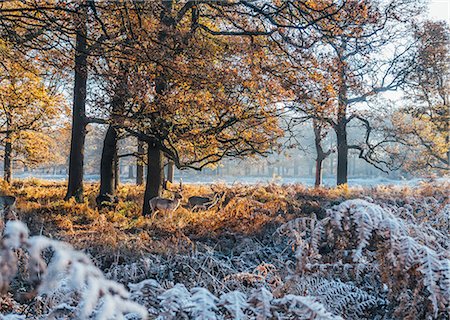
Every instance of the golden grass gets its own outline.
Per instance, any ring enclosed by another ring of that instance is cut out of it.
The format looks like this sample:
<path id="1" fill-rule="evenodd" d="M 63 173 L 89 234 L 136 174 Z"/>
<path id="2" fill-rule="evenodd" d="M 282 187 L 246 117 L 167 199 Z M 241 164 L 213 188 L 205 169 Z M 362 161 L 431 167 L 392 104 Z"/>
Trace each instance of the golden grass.
<path id="1" fill-rule="evenodd" d="M 98 190 L 98 183 L 85 183 L 85 202 L 80 204 L 73 201 L 62 201 L 65 194 L 65 184 L 33 179 L 15 182 L 11 187 L 0 182 L 0 189 L 3 194 L 13 194 L 18 198 L 17 207 L 19 218 L 27 224 L 33 234 L 42 234 L 69 242 L 77 248 L 86 250 L 103 266 L 115 262 L 136 260 L 147 253 L 168 254 L 182 250 L 190 250 L 194 247 L 193 241 L 206 238 L 210 239 L 217 238 L 230 233 L 246 236 L 257 236 L 278 225 L 299 216 L 314 214 L 321 216 L 327 208 L 346 199 L 367 196 L 383 198 L 419 196 L 424 197 L 434 196 L 445 198 L 446 186 L 438 187 L 434 184 L 424 184 L 418 188 L 400 187 L 378 187 L 369 189 L 351 188 L 344 186 L 337 188 L 310 188 L 300 185 L 281 186 L 274 184 L 249 186 L 237 185 L 230 187 L 223 185 L 185 185 L 183 192 L 184 200 L 193 195 L 209 195 L 215 191 L 225 193 L 221 201 L 209 210 L 194 212 L 182 206 L 171 216 L 157 215 L 155 219 L 141 216 L 141 211 L 144 187 L 125 184 L 119 187 L 117 194 L 120 200 L 115 209 L 96 209 L 95 202 Z M 171 192 L 165 191 L 165 196 L 172 197 Z M 179 186 L 174 185 L 170 187 L 174 190 Z"/>

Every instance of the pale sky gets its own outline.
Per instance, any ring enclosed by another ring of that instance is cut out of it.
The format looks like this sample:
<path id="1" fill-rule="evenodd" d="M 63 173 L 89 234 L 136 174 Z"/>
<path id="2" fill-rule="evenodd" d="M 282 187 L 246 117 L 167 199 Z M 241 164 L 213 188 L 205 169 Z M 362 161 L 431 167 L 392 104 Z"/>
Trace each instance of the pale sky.
<path id="1" fill-rule="evenodd" d="M 430 18 L 434 20 L 446 20 L 450 25 L 450 0 L 430 0 L 429 15 Z"/>

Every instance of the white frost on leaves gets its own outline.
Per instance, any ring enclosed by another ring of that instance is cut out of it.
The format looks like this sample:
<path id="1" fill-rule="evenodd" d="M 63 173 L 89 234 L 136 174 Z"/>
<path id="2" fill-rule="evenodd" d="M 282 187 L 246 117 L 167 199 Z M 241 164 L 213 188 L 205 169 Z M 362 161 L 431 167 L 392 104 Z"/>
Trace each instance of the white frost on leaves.
<path id="1" fill-rule="evenodd" d="M 448 247 L 448 236 L 428 225 L 418 223 L 414 217 L 412 206 L 409 210 L 405 205 L 406 214 L 402 211 L 396 213 L 405 216 L 405 218 L 395 215 L 392 208 L 388 206 L 384 207 L 361 199 L 347 200 L 327 210 L 327 218 L 323 220 L 322 224 L 308 220 L 311 218 L 299 218 L 283 225 L 278 230 L 278 234 L 292 239 L 290 244 L 295 243 L 295 256 L 297 260 L 301 259 L 301 263 L 296 264 L 306 268 L 319 265 L 314 254 L 323 236 L 317 237 L 310 236 L 315 234 L 326 235 L 329 241 L 344 234 L 349 246 L 348 250 L 354 263 L 367 266 L 369 259 L 376 259 L 368 249 L 372 241 L 377 241 L 377 245 L 387 246 L 387 251 L 384 257 L 397 269 L 406 271 L 416 268 L 421 274 L 421 280 L 428 293 L 428 299 L 431 303 L 435 318 L 440 311 L 450 308 L 449 294 L 450 290 L 449 260 L 450 254 Z M 423 203 L 424 208 L 438 205 L 435 198 L 426 198 Z M 438 221 L 445 225 L 445 221 Z M 375 240 L 375 236 L 380 237 Z M 312 226 L 313 230 L 309 230 Z"/>
<path id="2" fill-rule="evenodd" d="M 190 292 L 187 289 L 183 284 L 176 284 L 174 287 L 166 291 L 158 297 L 161 300 L 160 305 L 163 310 L 163 317 L 160 319 L 175 319 L 177 313 L 181 311 L 186 309 L 190 302 L 191 296 Z"/>
<path id="3" fill-rule="evenodd" d="M 231 315 L 235 320 L 242 320 L 246 318 L 245 311 L 249 306 L 247 302 L 247 298 L 245 294 L 239 291 L 231 291 L 220 296 L 219 304 L 225 308 Z"/>
<path id="4" fill-rule="evenodd" d="M 315 216 L 297 218 L 279 226 L 272 240 L 289 247 L 280 246 L 284 254 L 289 252 L 286 267 L 293 265 L 292 260 L 297 259 L 297 268 L 288 270 L 290 275 L 279 280 L 277 287 L 267 282 L 256 289 L 228 291 L 236 288 L 227 287 L 209 292 L 205 283 L 175 284 L 165 282 L 161 284 L 151 278 L 135 284 L 129 283 L 130 292 L 122 285 L 107 279 L 85 254 L 74 250 L 70 245 L 40 236 L 29 238 L 26 226 L 16 220 L 7 224 L 0 254 L 0 267 L 5 266 L 9 271 L 0 273 L 0 284 L 10 282 L 16 271 L 11 266 L 18 263 L 13 249 L 22 248 L 29 252 L 29 277 L 38 284 L 39 300 L 47 302 L 50 308 L 47 315 L 58 314 L 63 309 L 70 312 L 79 319 L 144 319 L 149 312 L 152 319 L 164 320 L 179 319 L 246 319 L 253 320 L 286 319 L 346 319 L 365 318 L 370 310 L 383 309 L 388 300 L 386 296 L 393 285 L 389 281 L 372 290 L 344 276 L 350 272 L 367 277 L 371 267 L 378 275 L 382 268 L 392 268 L 396 272 L 414 274 L 429 302 L 429 318 L 438 318 L 446 312 L 450 314 L 450 256 L 448 236 L 442 226 L 449 225 L 448 205 L 443 208 L 443 213 L 434 224 L 418 219 L 414 212 L 417 206 L 406 203 L 399 208 L 389 204 L 378 205 L 369 200 L 356 199 L 347 201 L 327 210 L 327 217 L 319 221 Z M 342 270 L 343 279 L 322 276 L 334 268 Z M 426 198 L 423 211 L 440 206 L 434 198 Z M 139 264 L 132 264 L 129 273 L 139 275 Z M 0 316 L 0 319 L 24 319 L 16 315 Z M 383 256 L 378 256 L 380 246 L 383 250 Z M 329 259 L 333 255 L 339 258 L 334 261 Z M 287 256 L 280 255 L 280 263 Z M 202 286 L 190 290 L 185 287 Z M 263 284 L 264 276 L 259 275 Z M 321 259 L 320 251 L 326 260 Z M 366 284 L 372 284 L 368 278 Z"/>
<path id="5" fill-rule="evenodd" d="M 13 314 L 4 315 L 0 314 L 0 320 L 24 320 L 27 318 L 23 315 Z"/>
<path id="6" fill-rule="evenodd" d="M 38 292 L 39 296 L 53 297 L 60 294 L 59 303 L 65 303 L 64 298 L 71 299 L 72 304 L 73 295 L 69 294 L 75 292 L 79 295 L 77 312 L 80 319 L 86 319 L 95 314 L 95 318 L 104 320 L 111 319 L 121 319 L 126 314 L 133 314 L 144 320 L 148 316 L 145 308 L 130 300 L 130 295 L 123 285 L 105 278 L 103 274 L 84 253 L 75 250 L 68 244 L 41 236 L 28 237 L 29 231 L 25 224 L 19 221 L 8 221 L 2 242 L 5 247 L 15 249 L 22 248 L 27 250 L 29 254 L 29 264 L 28 268 L 31 280 L 38 284 Z M 48 264 L 43 256 L 44 251 L 52 255 Z"/>
<path id="7" fill-rule="evenodd" d="M 262 320 L 271 319 L 272 315 L 272 310 L 274 307 L 272 306 L 273 296 L 271 292 L 262 286 L 261 288 L 255 289 L 251 294 L 248 301 L 252 311 L 258 315 L 258 320 Z"/>
<path id="8" fill-rule="evenodd" d="M 281 319 L 320 319 L 324 320 L 335 319 L 343 319 L 331 313 L 317 297 L 296 295 L 290 294 L 275 300 L 271 292 L 263 287 L 252 290 L 248 298 L 244 292 L 237 290 L 221 294 L 219 299 L 206 288 L 196 287 L 189 290 L 182 284 L 177 284 L 166 290 L 157 297 L 158 305 L 152 313 L 159 320 L 191 319 L 220 320 L 225 319 L 258 320 Z M 146 295 L 147 308 L 152 309 L 155 301 L 151 296 L 156 292 L 146 291 L 146 285 L 162 290 L 162 286 L 154 280 L 146 280 L 133 286 L 137 291 L 132 290 L 132 295 Z M 363 303 L 365 301 L 357 301 Z"/>
<path id="9" fill-rule="evenodd" d="M 28 237 L 29 231 L 25 224 L 17 220 L 7 221 L 3 236 L 3 244 L 9 248 L 16 249 L 22 246 Z"/>
<path id="10" fill-rule="evenodd" d="M 218 298 L 211 293 L 211 292 L 204 288 L 198 287 L 191 289 L 192 296 L 188 307 L 194 319 L 205 320 L 213 320 L 217 319 L 216 313 L 217 307 Z"/>
<path id="11" fill-rule="evenodd" d="M 342 318 L 334 315 L 326 310 L 325 306 L 312 297 L 306 297 L 289 294 L 281 298 L 274 301 L 275 304 L 282 305 L 286 306 L 290 313 L 296 316 L 296 319 L 303 320 L 311 319 L 326 320 L 342 320 Z"/>

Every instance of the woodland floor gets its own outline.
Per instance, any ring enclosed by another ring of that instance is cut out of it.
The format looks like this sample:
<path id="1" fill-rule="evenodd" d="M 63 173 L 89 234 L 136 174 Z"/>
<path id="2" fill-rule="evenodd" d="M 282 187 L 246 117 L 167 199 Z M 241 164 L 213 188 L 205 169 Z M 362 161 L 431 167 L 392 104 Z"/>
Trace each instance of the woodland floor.
<path id="1" fill-rule="evenodd" d="M 118 191 L 120 201 L 115 208 L 98 210 L 95 206 L 98 184 L 85 184 L 86 202 L 81 204 L 63 201 L 65 186 L 59 183 L 36 180 L 16 181 L 11 187 L 4 186 L 2 192 L 15 195 L 17 199 L 16 210 L 19 219 L 27 224 L 32 235 L 40 234 L 70 243 L 76 248 L 88 253 L 98 267 L 109 277 L 125 284 L 152 278 L 168 288 L 175 283 L 182 283 L 188 288 L 202 286 L 215 293 L 233 290 L 244 290 L 256 286 L 254 282 L 262 282 L 271 288 L 274 296 L 290 293 L 286 286 L 296 265 L 289 266 L 286 261 L 295 259 L 294 245 L 288 241 L 275 242 L 275 238 L 280 236 L 280 227 L 298 218 L 312 218 L 307 221 L 319 221 L 327 217 L 327 210 L 349 199 L 365 199 L 372 203 L 406 209 L 419 222 L 433 223 L 433 228 L 444 234 L 450 227 L 448 183 L 442 182 L 423 183 L 416 187 L 398 186 L 382 186 L 370 188 L 309 188 L 299 185 L 277 185 L 273 184 L 249 186 L 241 185 L 227 186 L 218 184 L 210 186 L 186 185 L 183 192 L 184 200 L 193 195 L 206 195 L 221 191 L 224 195 L 217 205 L 208 210 L 194 212 L 182 206 L 171 216 L 157 215 L 155 219 L 141 216 L 143 188 L 132 185 L 121 185 Z M 363 311 L 330 307 L 328 310 L 349 319 L 358 314 L 358 318 L 379 319 L 388 319 L 397 315 L 423 315 L 427 313 L 400 309 L 399 304 L 384 305 L 384 311 L 373 311 L 374 303 Z M 347 281 L 373 295 L 376 299 L 388 301 L 391 297 L 380 289 L 337 271 L 331 276 L 339 281 Z M 319 249 L 325 264 L 339 246 L 331 246 L 324 242 Z M 436 319 L 446 319 L 445 312 L 437 314 Z M 430 309 L 425 297 L 422 301 Z"/>

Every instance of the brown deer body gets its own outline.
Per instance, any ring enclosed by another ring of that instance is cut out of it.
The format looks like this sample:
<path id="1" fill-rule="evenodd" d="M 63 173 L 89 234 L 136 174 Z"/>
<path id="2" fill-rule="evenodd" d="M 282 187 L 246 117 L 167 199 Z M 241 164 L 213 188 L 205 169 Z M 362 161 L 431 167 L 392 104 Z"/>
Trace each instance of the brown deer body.
<path id="1" fill-rule="evenodd" d="M 152 220 L 155 216 L 157 212 L 162 211 L 165 213 L 173 213 L 179 206 L 181 202 L 182 196 L 179 192 L 175 193 L 174 199 L 171 199 L 159 197 L 152 198 L 149 202 L 152 213 Z"/>
<path id="2" fill-rule="evenodd" d="M 193 210 L 199 209 L 203 210 L 207 210 L 214 206 L 218 201 L 219 199 L 218 195 L 213 196 L 215 197 L 201 196 L 193 196 L 188 199 L 188 207 L 192 209 Z"/>

